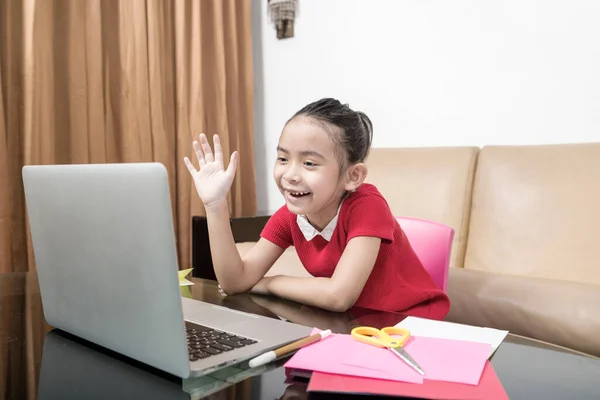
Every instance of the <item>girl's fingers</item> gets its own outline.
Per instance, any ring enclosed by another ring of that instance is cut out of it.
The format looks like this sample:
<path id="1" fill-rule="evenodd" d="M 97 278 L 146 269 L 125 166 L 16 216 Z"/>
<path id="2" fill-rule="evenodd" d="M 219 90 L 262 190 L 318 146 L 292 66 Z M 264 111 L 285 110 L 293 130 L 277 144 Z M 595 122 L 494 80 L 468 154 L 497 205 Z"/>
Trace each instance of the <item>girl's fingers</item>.
<path id="1" fill-rule="evenodd" d="M 205 161 L 204 156 L 202 152 L 202 150 L 198 142 L 196 141 L 193 142 L 193 147 L 197 158 L 199 163 L 200 169 L 204 164 L 205 166 Z"/>
<path id="2" fill-rule="evenodd" d="M 214 135 L 213 137 L 215 157 L 215 161 L 221 164 L 222 166 L 223 162 L 223 154 L 219 136 L 218 135 Z"/>
<path id="3" fill-rule="evenodd" d="M 197 171 L 188 157 L 184 157 L 184 162 L 190 173 L 193 176 Z"/>
<path id="4" fill-rule="evenodd" d="M 204 154 L 205 159 L 206 163 L 214 161 L 214 157 L 212 151 L 205 134 L 201 133 L 203 134 L 200 134 L 200 140 Z"/>
<path id="5" fill-rule="evenodd" d="M 238 163 L 238 155 L 237 151 L 235 151 L 231 154 L 229 166 L 228 166 L 226 173 L 231 181 L 232 181 L 235 175 Z"/>

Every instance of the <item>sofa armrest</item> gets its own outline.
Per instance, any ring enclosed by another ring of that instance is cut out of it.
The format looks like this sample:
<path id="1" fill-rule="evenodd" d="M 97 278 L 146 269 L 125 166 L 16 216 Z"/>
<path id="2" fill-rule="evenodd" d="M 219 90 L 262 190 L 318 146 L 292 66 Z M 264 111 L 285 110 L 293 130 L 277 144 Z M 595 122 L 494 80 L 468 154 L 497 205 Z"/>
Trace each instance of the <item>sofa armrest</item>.
<path id="1" fill-rule="evenodd" d="M 600 285 L 590 284 L 508 275 L 461 268 L 451 268 L 448 285 L 448 292 L 451 302 L 451 309 L 446 319 L 449 321 L 507 330 L 512 333 L 563 346 L 600 357 Z"/>

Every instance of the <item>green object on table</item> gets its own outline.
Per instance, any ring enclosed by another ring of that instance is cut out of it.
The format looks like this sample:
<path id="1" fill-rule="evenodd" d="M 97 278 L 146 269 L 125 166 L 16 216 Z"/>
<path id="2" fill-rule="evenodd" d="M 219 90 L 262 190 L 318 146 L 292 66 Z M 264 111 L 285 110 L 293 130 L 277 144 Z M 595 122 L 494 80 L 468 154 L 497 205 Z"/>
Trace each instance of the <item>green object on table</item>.
<path id="1" fill-rule="evenodd" d="M 185 285 L 187 286 L 180 286 L 182 298 L 183 297 L 192 298 L 192 296 L 191 289 L 189 285 Z"/>
<path id="2" fill-rule="evenodd" d="M 194 283 L 184 278 L 192 271 L 192 268 L 189 268 L 189 269 L 178 271 L 178 275 L 180 288 L 181 290 L 181 294 L 183 297 L 192 298 L 192 295 L 190 287 Z"/>

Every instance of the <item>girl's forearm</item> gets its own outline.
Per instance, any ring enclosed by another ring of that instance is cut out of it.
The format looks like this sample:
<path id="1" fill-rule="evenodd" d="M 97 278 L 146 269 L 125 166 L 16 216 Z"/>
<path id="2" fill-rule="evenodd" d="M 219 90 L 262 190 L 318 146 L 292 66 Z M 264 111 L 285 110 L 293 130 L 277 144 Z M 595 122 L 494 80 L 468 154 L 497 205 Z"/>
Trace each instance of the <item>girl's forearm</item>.
<path id="1" fill-rule="evenodd" d="M 206 210 L 206 214 L 210 243 L 210 247 L 215 274 L 219 283 L 225 292 L 233 293 L 245 290 L 244 285 L 244 270 L 243 263 L 236 246 L 231 229 L 230 220 L 227 202 L 225 202 Z"/>
<path id="2" fill-rule="evenodd" d="M 355 299 L 350 299 L 347 295 L 336 288 L 335 283 L 331 278 L 311 277 L 296 277 L 277 275 L 278 276 L 268 277 L 268 290 L 271 294 L 300 303 L 321 308 L 326 310 L 338 312 L 344 312 L 354 304 Z"/>

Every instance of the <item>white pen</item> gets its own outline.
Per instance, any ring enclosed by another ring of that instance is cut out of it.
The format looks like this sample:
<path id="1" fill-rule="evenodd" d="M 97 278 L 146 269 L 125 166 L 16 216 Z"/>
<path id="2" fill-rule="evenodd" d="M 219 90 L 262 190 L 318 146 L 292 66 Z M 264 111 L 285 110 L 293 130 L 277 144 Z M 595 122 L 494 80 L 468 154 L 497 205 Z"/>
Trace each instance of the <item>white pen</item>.
<path id="1" fill-rule="evenodd" d="M 327 330 L 322 331 L 277 349 L 262 354 L 250 360 L 248 365 L 252 368 L 263 365 L 275 360 L 280 357 L 291 353 L 303 347 L 321 340 L 331 334 L 331 330 L 327 329 Z"/>

